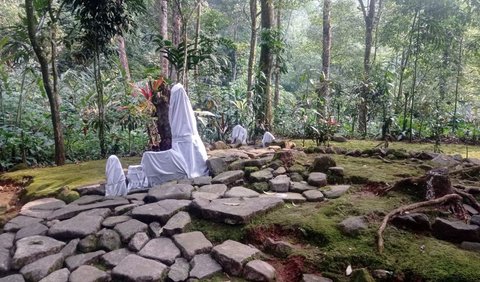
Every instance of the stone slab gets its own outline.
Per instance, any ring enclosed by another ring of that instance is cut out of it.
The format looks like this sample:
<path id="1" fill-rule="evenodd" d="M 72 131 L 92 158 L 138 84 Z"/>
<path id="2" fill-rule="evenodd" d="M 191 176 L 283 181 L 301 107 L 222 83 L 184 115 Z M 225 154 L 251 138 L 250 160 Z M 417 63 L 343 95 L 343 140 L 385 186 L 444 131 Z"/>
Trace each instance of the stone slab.
<path id="1" fill-rule="evenodd" d="M 165 237 L 156 238 L 151 240 L 142 248 L 138 254 L 140 256 L 156 260 L 168 265 L 174 264 L 176 258 L 181 257 L 181 252 L 179 248 L 175 245 L 171 239 Z"/>
<path id="2" fill-rule="evenodd" d="M 197 254 L 210 252 L 210 251 L 213 246 L 211 242 L 205 237 L 203 233 L 198 231 L 184 233 L 173 235 L 173 239 L 178 248 L 181 250 L 183 257 L 189 260 L 193 258 Z"/>
<path id="3" fill-rule="evenodd" d="M 186 210 L 189 206 L 191 202 L 190 200 L 177 200 L 167 199 L 169 200 L 164 200 L 154 203 L 148 204 L 134 208 L 132 211 L 131 216 L 134 218 L 142 221 L 148 223 L 156 221 L 162 223 L 160 224 L 165 224 L 173 215 L 179 211 Z"/>
<path id="4" fill-rule="evenodd" d="M 128 256 L 117 265 L 112 271 L 112 280 L 115 281 L 142 282 L 159 281 L 163 281 L 167 273 L 167 266 L 157 261 L 144 258 L 133 254 Z"/>

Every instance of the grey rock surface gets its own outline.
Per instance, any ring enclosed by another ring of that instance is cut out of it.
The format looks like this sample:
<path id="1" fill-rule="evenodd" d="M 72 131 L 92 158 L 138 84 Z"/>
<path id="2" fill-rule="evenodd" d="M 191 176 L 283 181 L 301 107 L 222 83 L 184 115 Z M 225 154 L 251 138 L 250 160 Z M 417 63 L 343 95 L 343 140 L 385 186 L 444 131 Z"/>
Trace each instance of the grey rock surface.
<path id="1" fill-rule="evenodd" d="M 93 215 L 80 214 L 76 216 L 67 220 L 65 220 L 53 225 L 49 230 L 48 233 L 49 236 L 59 239 L 67 239 L 82 238 L 88 235 L 96 233 L 100 228 L 104 217 Z"/>
<path id="2" fill-rule="evenodd" d="M 285 192 L 287 193 L 280 193 L 266 194 L 260 195 L 260 198 L 273 198 L 280 199 L 285 202 L 288 203 L 302 203 L 306 202 L 306 198 L 302 196 L 302 194 L 290 192 Z"/>
<path id="3" fill-rule="evenodd" d="M 15 236 L 15 240 L 18 240 L 23 238 L 32 236 L 37 235 L 44 235 L 48 232 L 48 227 L 40 223 L 37 223 L 24 227 L 17 232 Z"/>
<path id="4" fill-rule="evenodd" d="M 198 186 L 210 185 L 212 180 L 212 177 L 208 176 L 202 176 L 194 178 L 193 179 L 193 185 Z"/>
<path id="5" fill-rule="evenodd" d="M 205 185 L 201 187 L 198 188 L 197 191 L 202 192 L 216 194 L 220 196 L 220 197 L 224 195 L 228 188 L 227 187 L 225 184 L 211 184 L 209 185 Z"/>
<path id="6" fill-rule="evenodd" d="M 306 199 L 307 201 L 312 202 L 317 202 L 322 201 L 326 198 L 325 197 L 322 192 L 321 192 L 317 190 L 306 190 L 308 191 L 304 191 L 302 194 Z"/>
<path id="7" fill-rule="evenodd" d="M 123 242 L 127 242 L 133 237 L 135 233 L 141 232 L 145 232 L 148 228 L 147 224 L 135 219 L 132 219 L 125 222 L 116 225 L 114 229 L 114 230 L 118 232 Z"/>
<path id="8" fill-rule="evenodd" d="M 20 215 L 14 218 L 9 221 L 4 225 L 3 230 L 5 232 L 15 232 L 25 227 L 30 226 L 34 224 L 39 223 L 43 221 L 43 219 Z"/>
<path id="9" fill-rule="evenodd" d="M 253 190 L 240 186 L 236 186 L 234 187 L 233 187 L 225 193 L 224 197 L 227 198 L 251 198 L 258 197 L 260 194 L 257 192 Z"/>
<path id="10" fill-rule="evenodd" d="M 194 188 L 192 185 L 186 184 L 164 184 L 157 187 L 150 189 L 146 198 L 144 199 L 148 202 L 154 202 L 163 200 L 167 199 L 182 200 L 187 200 L 191 199 L 191 195 Z"/>
<path id="11" fill-rule="evenodd" d="M 174 263 L 174 264 L 170 266 L 170 269 L 168 273 L 168 279 L 173 282 L 178 282 L 187 280 L 189 276 L 190 268 L 188 261 L 183 258 L 177 258 Z"/>
<path id="12" fill-rule="evenodd" d="M 203 280 L 201 279 L 206 279 L 222 271 L 222 267 L 208 254 L 199 254 L 194 256 L 190 263 L 191 264 L 190 277 L 193 278 Z"/>
<path id="13" fill-rule="evenodd" d="M 110 228 L 112 228 L 116 225 L 123 222 L 130 220 L 131 218 L 130 216 L 122 215 L 118 216 L 107 217 L 102 223 L 102 226 Z"/>
<path id="14" fill-rule="evenodd" d="M 317 187 L 309 185 L 306 181 L 296 182 L 292 180 L 291 184 L 290 189 L 291 192 L 302 193 L 306 191 L 312 190 L 316 190 L 317 188 Z"/>
<path id="15" fill-rule="evenodd" d="M 180 211 L 170 218 L 163 228 L 163 234 L 168 235 L 166 236 L 171 236 L 175 234 L 182 233 L 191 222 L 191 218 L 188 212 Z"/>
<path id="16" fill-rule="evenodd" d="M 348 235 L 354 236 L 359 234 L 364 230 L 368 228 L 368 227 L 363 216 L 352 216 L 354 217 L 349 217 L 344 220 L 340 222 L 338 226 L 342 232 Z"/>
<path id="17" fill-rule="evenodd" d="M 24 276 L 25 280 L 30 281 L 38 281 L 55 271 L 60 269 L 63 265 L 64 259 L 63 255 L 60 252 L 59 254 L 55 254 L 47 256 L 28 264 L 21 268 L 20 273 Z"/>
<path id="18" fill-rule="evenodd" d="M 67 258 L 65 260 L 65 264 L 68 268 L 71 271 L 77 268 L 82 265 L 89 264 L 96 262 L 105 254 L 105 251 L 101 250 L 101 251 L 92 252 L 88 253 L 75 255 Z"/>
<path id="19" fill-rule="evenodd" d="M 3 274 L 8 272 L 11 268 L 12 261 L 11 258 L 10 254 L 10 250 L 2 248 L 0 248 L 0 274 Z"/>
<path id="20" fill-rule="evenodd" d="M 114 267 L 120 263 L 124 258 L 131 254 L 132 254 L 132 252 L 126 248 L 122 248 L 107 253 L 105 254 L 101 257 L 101 261 L 108 267 Z"/>
<path id="21" fill-rule="evenodd" d="M 128 245 L 128 248 L 133 251 L 136 252 L 140 251 L 150 239 L 146 232 L 138 232 L 133 236 Z"/>
<path id="22" fill-rule="evenodd" d="M 157 260 L 168 265 L 174 264 L 176 258 L 181 257 L 181 252 L 179 248 L 175 245 L 171 239 L 164 237 L 159 237 L 161 238 L 156 238 L 149 241 L 140 251 L 137 255 L 148 258 Z"/>
<path id="23" fill-rule="evenodd" d="M 68 257 L 74 255 L 77 249 L 80 239 L 75 239 L 70 241 L 61 249 L 60 253 L 62 253 L 64 257 Z"/>
<path id="24" fill-rule="evenodd" d="M 309 174 L 307 182 L 311 185 L 314 186 L 318 187 L 322 187 L 327 185 L 327 176 L 325 173 L 319 172 L 313 172 Z"/>
<path id="25" fill-rule="evenodd" d="M 178 248 L 181 250 L 183 257 L 189 260 L 193 258 L 197 254 L 210 252 L 213 245 L 204 235 L 203 233 L 198 231 L 185 233 L 173 235 L 173 239 Z"/>
<path id="26" fill-rule="evenodd" d="M 210 172 L 213 176 L 216 176 L 226 171 L 227 165 L 223 158 L 208 158 L 206 162 L 208 168 Z"/>
<path id="27" fill-rule="evenodd" d="M 244 268 L 243 273 L 243 277 L 250 281 L 275 281 L 276 276 L 276 272 L 275 268 L 266 262 L 265 262 L 261 260 L 252 260 L 247 263 Z"/>
<path id="28" fill-rule="evenodd" d="M 227 240 L 221 244 L 216 246 L 212 250 L 212 255 L 228 274 L 238 276 L 242 273 L 244 264 L 253 258 L 261 252 L 257 249 L 232 240 Z"/>
<path id="29" fill-rule="evenodd" d="M 281 175 L 269 180 L 269 187 L 271 191 L 278 192 L 288 192 L 290 187 L 290 179 L 288 176 L 284 175 Z"/>
<path id="30" fill-rule="evenodd" d="M 115 208 L 113 207 L 129 204 L 129 200 L 122 198 L 114 198 L 116 199 L 107 200 L 90 204 L 82 205 L 74 205 L 70 204 L 62 208 L 56 210 L 50 214 L 47 218 L 47 220 L 52 220 L 57 219 L 62 220 L 70 218 L 75 216 L 82 212 L 94 209 L 107 208 Z"/>
<path id="31" fill-rule="evenodd" d="M 167 199 L 169 200 L 164 200 L 154 203 L 148 204 L 134 208 L 131 215 L 132 217 L 142 221 L 148 223 L 156 221 L 162 223 L 160 224 L 165 224 L 173 215 L 179 211 L 186 210 L 189 206 L 191 202 L 190 200 L 175 200 Z"/>
<path id="32" fill-rule="evenodd" d="M 25 281 L 22 275 L 20 274 L 14 274 L 12 275 L 6 276 L 2 278 L 0 278 L 0 282 L 23 282 Z"/>
<path id="33" fill-rule="evenodd" d="M 480 242 L 480 226 L 474 225 L 470 225 L 460 221 L 451 221 L 441 218 L 436 218 L 432 226 L 432 233 L 436 238 L 448 241 L 453 242 L 459 243 L 464 241 L 475 242 Z"/>
<path id="34" fill-rule="evenodd" d="M 233 183 L 238 180 L 243 178 L 244 174 L 245 173 L 241 170 L 233 170 L 231 171 L 227 171 L 219 174 L 212 179 L 212 183 L 217 184 L 223 184 L 228 185 Z"/>
<path id="35" fill-rule="evenodd" d="M 97 246 L 98 240 L 96 235 L 95 234 L 91 234 L 80 240 L 79 244 L 78 245 L 78 250 L 82 252 L 90 252 L 95 251 L 97 250 Z"/>
<path id="36" fill-rule="evenodd" d="M 333 199 L 338 198 L 344 194 L 350 189 L 350 185 L 330 185 L 332 186 L 328 186 L 322 189 L 322 192 L 326 198 Z"/>
<path id="37" fill-rule="evenodd" d="M 304 274 L 303 273 L 301 282 L 334 282 L 331 279 L 314 274 Z"/>
<path id="38" fill-rule="evenodd" d="M 38 282 L 68 282 L 69 277 L 70 275 L 70 271 L 66 268 L 62 268 L 51 273 L 47 276 L 45 277 L 41 280 Z"/>
<path id="39" fill-rule="evenodd" d="M 15 253 L 13 257 L 13 266 L 15 269 L 19 269 L 25 265 L 33 262 L 43 257 L 56 253 L 62 249 L 65 243 L 46 236 L 41 236 L 37 235 L 21 239 L 16 242 L 16 249 Z"/>
<path id="40" fill-rule="evenodd" d="M 106 272 L 99 269 L 93 266 L 86 265 L 82 265 L 70 274 L 69 282 L 99 282 L 110 281 L 110 277 Z"/>
<path id="41" fill-rule="evenodd" d="M 158 281 L 163 281 L 167 273 L 168 269 L 165 265 L 157 261 L 144 258 L 133 254 L 128 256 L 117 265 L 112 271 L 112 280 L 115 281 L 143 282 Z"/>
<path id="42" fill-rule="evenodd" d="M 0 248 L 9 249 L 13 247 L 16 234 L 12 232 L 8 232 L 0 234 Z"/>

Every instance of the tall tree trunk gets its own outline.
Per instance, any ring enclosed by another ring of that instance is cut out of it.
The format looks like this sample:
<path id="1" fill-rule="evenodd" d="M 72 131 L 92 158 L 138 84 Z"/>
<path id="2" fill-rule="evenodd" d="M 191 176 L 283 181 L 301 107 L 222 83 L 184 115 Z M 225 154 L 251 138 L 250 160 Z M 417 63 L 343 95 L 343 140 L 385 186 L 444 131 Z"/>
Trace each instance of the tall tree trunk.
<path id="1" fill-rule="evenodd" d="M 260 122 L 263 124 L 267 130 L 272 130 L 272 103 L 271 86 L 273 67 L 273 54 L 272 49 L 269 42 L 262 42 L 261 47 L 260 59 L 259 66 L 260 70 L 263 74 L 262 78 L 263 100 L 263 117 Z M 261 17 L 262 33 L 271 33 L 273 25 L 273 1 L 269 0 L 261 0 Z M 272 36 L 267 36 L 265 37 L 269 38 Z"/>
<path id="2" fill-rule="evenodd" d="M 329 86 L 330 65 L 331 53 L 330 54 L 331 46 L 331 0 L 324 0 L 323 11 L 323 37 L 322 46 L 322 75 L 320 89 L 318 97 L 319 101 L 324 100 L 324 104 L 322 108 L 319 107 L 318 110 L 320 113 L 324 113 L 324 117 L 326 120 L 328 112 L 330 91 Z"/>
<path id="3" fill-rule="evenodd" d="M 257 0 L 250 0 L 250 7 L 251 27 L 250 48 L 248 64 L 247 75 L 247 97 L 249 105 L 251 107 L 253 96 L 254 72 L 254 66 L 256 53 L 257 33 Z"/>
<path id="4" fill-rule="evenodd" d="M 120 62 L 125 73 L 125 79 L 129 82 L 131 81 L 131 77 L 129 68 L 128 59 L 126 52 L 125 43 L 124 37 L 119 35 L 118 37 L 117 35 L 118 46 L 118 50 Z"/>
<path id="5" fill-rule="evenodd" d="M 33 0 L 25 0 L 25 6 L 27 26 L 29 39 L 40 65 L 42 76 L 43 85 L 49 101 L 52 123 L 54 136 L 55 150 L 55 161 L 57 165 L 65 165 L 65 153 L 63 133 L 59 110 L 59 97 L 56 82 L 57 84 L 58 75 L 56 71 L 52 71 L 53 79 L 51 80 L 48 60 L 47 56 L 44 52 L 44 47 L 40 45 L 37 39 Z M 51 55 L 52 65 L 55 65 L 56 59 L 56 50 L 52 50 Z M 55 47 L 55 43 L 51 46 Z"/>
<path id="6" fill-rule="evenodd" d="M 170 91 L 164 82 L 160 88 L 158 93 L 153 94 L 152 101 L 156 108 L 156 112 L 157 120 L 156 122 L 158 134 L 159 134 L 161 139 L 159 145 L 159 150 L 163 151 L 171 149 L 172 143 L 172 137 L 170 125 L 168 115 L 169 102 L 170 96 Z M 151 88 L 151 81 L 150 86 Z"/>
<path id="7" fill-rule="evenodd" d="M 179 11 L 180 7 L 174 3 L 172 3 L 173 7 L 172 8 L 172 42 L 174 46 L 178 48 L 180 42 L 182 26 L 180 10 Z M 170 75 L 170 79 L 173 81 L 178 81 L 179 77 L 179 71 L 176 67 L 172 65 L 172 69 Z"/>
<path id="8" fill-rule="evenodd" d="M 197 10 L 196 20 L 195 31 L 195 37 L 194 48 L 194 52 L 197 52 L 200 38 L 201 23 L 200 18 L 201 20 L 201 5 L 198 5 Z M 198 75 L 198 65 L 195 66 L 194 75 L 196 79 Z"/>
<path id="9" fill-rule="evenodd" d="M 159 21 L 159 32 L 160 36 L 165 40 L 168 39 L 168 0 L 157 0 L 157 4 L 159 15 L 158 19 Z M 161 73 L 163 77 L 169 77 L 169 63 L 167 59 L 168 58 L 165 58 L 163 53 L 161 53 L 160 62 L 161 69 Z"/>
<path id="10" fill-rule="evenodd" d="M 107 152 L 106 148 L 105 139 L 105 121 L 104 100 L 103 85 L 102 81 L 100 65 L 100 52 L 97 43 L 95 43 L 94 70 L 94 75 L 97 93 L 97 98 L 98 120 L 97 126 L 100 149 L 100 154 L 102 158 L 106 157 Z"/>
<path id="11" fill-rule="evenodd" d="M 280 89 L 280 65 L 281 64 L 280 59 L 280 54 L 276 54 L 275 58 L 274 79 L 274 95 L 273 108 L 275 109 L 277 108 L 279 103 Z M 282 39 L 281 38 L 281 9 L 282 1 L 278 0 L 277 4 L 276 15 L 276 28 L 278 32 L 279 37 L 278 40 Z"/>
<path id="12" fill-rule="evenodd" d="M 457 125 L 457 108 L 459 92 L 459 84 L 461 79 L 462 73 L 462 69 L 463 49 L 463 34 L 460 39 L 459 45 L 459 49 L 457 65 L 457 71 L 455 89 L 454 111 L 453 118 L 452 128 L 452 132 L 455 136 L 456 133 Z"/>
<path id="13" fill-rule="evenodd" d="M 420 30 L 418 27 L 417 32 L 415 51 L 414 70 L 412 81 L 411 98 L 410 116 L 409 133 L 409 141 L 412 142 L 413 138 L 413 115 L 415 103 L 415 97 L 417 78 L 418 62 L 420 50 Z"/>

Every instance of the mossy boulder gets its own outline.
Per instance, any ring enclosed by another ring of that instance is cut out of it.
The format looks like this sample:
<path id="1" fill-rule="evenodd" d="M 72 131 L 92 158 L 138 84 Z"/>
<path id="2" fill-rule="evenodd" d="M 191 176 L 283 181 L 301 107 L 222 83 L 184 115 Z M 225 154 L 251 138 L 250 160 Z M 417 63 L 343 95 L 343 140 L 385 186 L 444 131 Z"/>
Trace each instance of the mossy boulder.
<path id="1" fill-rule="evenodd" d="M 252 189 L 259 193 L 261 193 L 269 190 L 269 186 L 267 182 L 255 182 L 257 183 L 253 183 L 251 186 Z"/>
<path id="2" fill-rule="evenodd" d="M 245 173 L 245 176 L 249 177 L 251 173 L 258 171 L 259 171 L 259 168 L 254 166 L 249 166 L 247 167 L 246 167 L 243 169 Z"/>
<path id="3" fill-rule="evenodd" d="M 66 187 L 65 187 L 57 194 L 56 198 L 62 200 L 67 203 L 70 203 L 80 198 L 80 194 L 76 191 L 72 191 L 70 188 Z"/>
<path id="4" fill-rule="evenodd" d="M 335 161 L 331 156 L 325 155 L 323 155 L 316 158 L 315 159 L 310 169 L 311 172 L 320 172 L 327 173 L 329 168 L 331 167 L 335 167 L 336 166 L 336 162 Z"/>
<path id="5" fill-rule="evenodd" d="M 306 170 L 304 166 L 299 164 L 294 164 L 294 165 L 288 168 L 287 171 L 290 173 L 296 173 L 303 174 Z"/>
<path id="6" fill-rule="evenodd" d="M 350 281 L 353 282 L 375 282 L 375 279 L 374 279 L 366 268 L 360 268 L 362 269 L 357 269 L 353 271 Z"/>

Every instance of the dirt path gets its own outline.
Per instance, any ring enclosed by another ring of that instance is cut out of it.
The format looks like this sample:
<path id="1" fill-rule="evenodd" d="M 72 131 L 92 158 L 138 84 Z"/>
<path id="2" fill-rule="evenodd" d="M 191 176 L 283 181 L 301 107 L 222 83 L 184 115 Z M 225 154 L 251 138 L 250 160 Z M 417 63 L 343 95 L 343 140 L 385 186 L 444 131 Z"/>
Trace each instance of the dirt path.
<path id="1" fill-rule="evenodd" d="M 8 181 L 2 180 L 0 183 L 0 226 L 3 225 L 4 220 L 8 219 L 16 215 L 21 208 L 21 204 L 18 197 L 23 188 L 21 185 L 12 181 Z"/>

